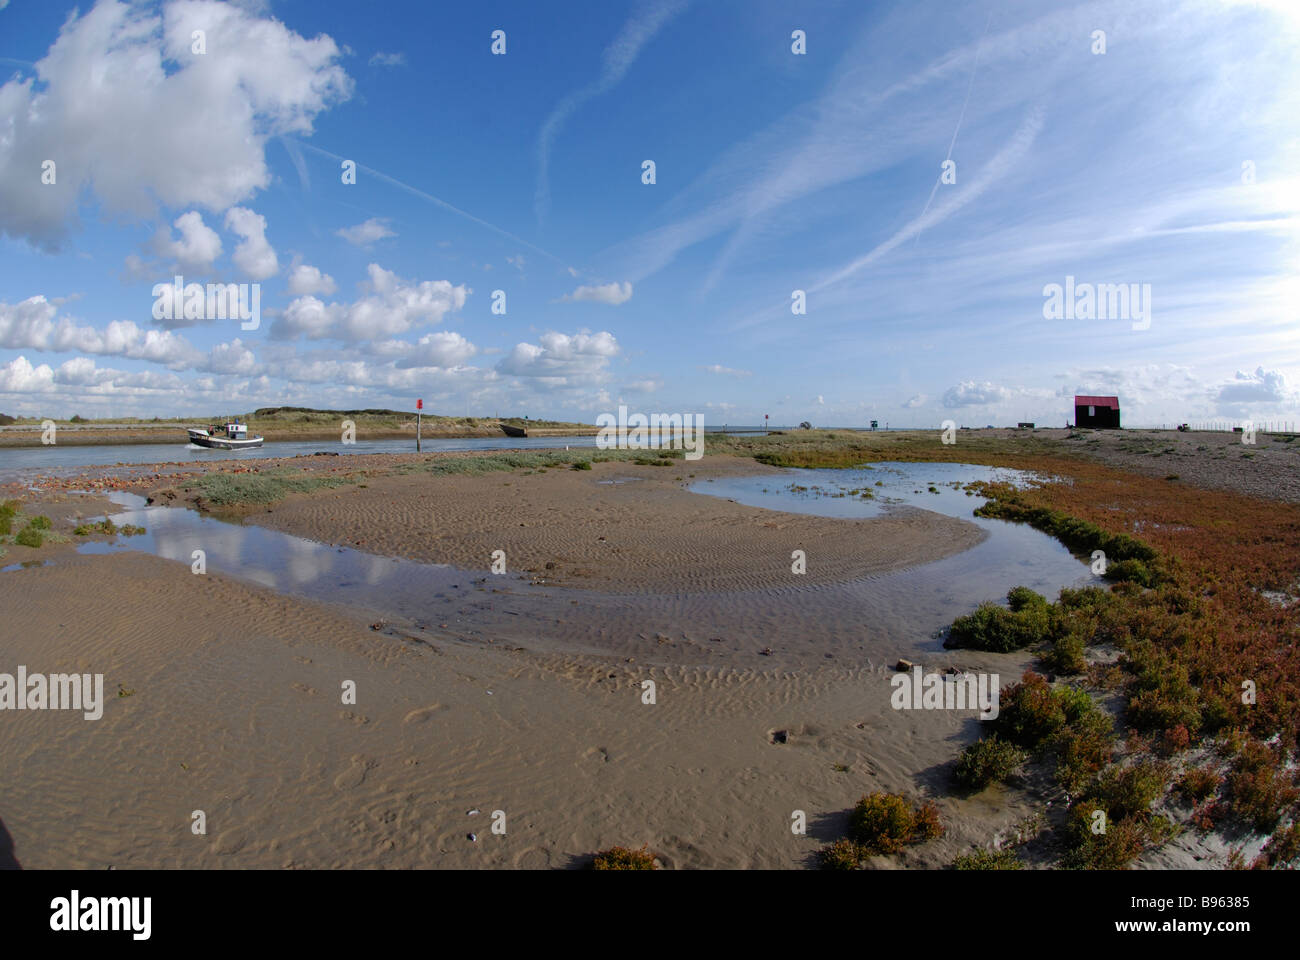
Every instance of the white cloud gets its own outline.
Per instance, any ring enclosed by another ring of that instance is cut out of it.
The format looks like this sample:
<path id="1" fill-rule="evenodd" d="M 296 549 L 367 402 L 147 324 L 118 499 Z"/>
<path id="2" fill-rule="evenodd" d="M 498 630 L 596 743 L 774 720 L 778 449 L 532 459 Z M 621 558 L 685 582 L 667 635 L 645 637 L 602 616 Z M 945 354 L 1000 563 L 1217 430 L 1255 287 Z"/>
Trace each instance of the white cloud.
<path id="1" fill-rule="evenodd" d="M 397 236 L 395 232 L 388 227 L 386 218 L 371 218 L 362 223 L 348 228 L 342 228 L 336 231 L 336 235 L 357 246 L 368 246 L 380 240 Z"/>
<path id="2" fill-rule="evenodd" d="M 45 392 L 54 389 L 52 368 L 46 364 L 35 367 L 23 356 L 19 356 L 6 365 L 0 368 L 0 393 L 22 393 Z"/>
<path id="3" fill-rule="evenodd" d="M 326 303 L 314 296 L 301 296 L 294 300 L 272 324 L 271 338 L 283 340 L 304 337 L 308 339 L 333 338 L 351 342 L 393 338 L 421 325 L 437 324 L 446 314 L 463 308 L 469 290 L 463 285 L 454 286 L 448 281 L 424 281 L 413 285 L 403 284 L 395 274 L 372 262 L 368 267 L 368 293 L 352 303 Z"/>
<path id="4" fill-rule="evenodd" d="M 288 280 L 288 293 L 295 296 L 322 294 L 327 295 L 333 294 L 337 289 L 334 279 L 329 275 L 324 273 L 317 267 L 305 264 L 297 264 L 291 270 Z"/>
<path id="5" fill-rule="evenodd" d="M 607 284 L 594 286 L 580 285 L 573 292 L 562 297 L 561 301 L 595 302 L 611 305 L 620 305 L 630 300 L 632 293 L 632 284 L 628 282 L 612 282 Z"/>
<path id="6" fill-rule="evenodd" d="M 75 357 L 61 364 L 54 374 L 54 381 L 59 384 L 77 386 L 88 386 L 110 381 L 122 372 L 104 368 L 97 368 L 94 360 L 88 357 Z"/>
<path id="7" fill-rule="evenodd" d="M 619 353 L 619 346 L 612 334 L 604 331 L 595 334 L 579 333 L 572 336 L 552 331 L 541 335 L 539 344 L 518 343 L 511 352 L 498 363 L 496 369 L 502 373 L 523 377 L 549 379 L 552 386 L 569 386 L 571 378 L 590 380 L 602 376 L 611 358 Z"/>
<path id="8" fill-rule="evenodd" d="M 75 397 L 78 403 L 106 398 L 128 396 L 154 396 L 173 394 L 187 387 L 176 374 L 153 371 L 128 372 L 107 368 L 99 368 L 92 359 L 84 357 L 73 358 L 53 369 L 47 364 L 33 366 L 24 355 L 0 367 L 0 395 L 10 395 L 59 393 L 65 397 Z"/>
<path id="9" fill-rule="evenodd" d="M 266 221 L 264 217 L 247 208 L 235 207 L 226 212 L 225 228 L 243 238 L 232 254 L 233 262 L 251 279 L 260 281 L 276 274 L 279 268 L 277 255 L 265 237 Z"/>
<path id="10" fill-rule="evenodd" d="M 13 306 L 0 302 L 0 347 L 16 349 L 34 349 L 53 352 L 77 352 L 85 354 L 119 356 L 144 360 L 179 369 L 201 363 L 201 354 L 184 338 L 170 331 L 141 328 L 131 321 L 112 321 L 103 331 L 87 326 L 79 326 L 66 316 L 55 320 L 58 308 L 36 295 Z"/>
<path id="11" fill-rule="evenodd" d="M 222 254 L 222 243 L 218 234 L 205 224 L 200 213 L 194 210 L 180 215 L 172 225 L 181 232 L 180 240 L 173 240 L 168 233 L 159 232 L 155 237 L 153 247 L 159 255 L 174 258 L 183 270 L 202 272 L 210 270 L 214 261 Z"/>
<path id="12" fill-rule="evenodd" d="M 337 63 L 338 47 L 327 35 L 308 40 L 273 19 L 261 19 L 231 4 L 192 0 L 168 4 L 160 17 L 147 7 L 105 0 L 81 16 L 66 20 L 49 52 L 36 64 L 37 78 L 13 78 L 0 87 L 0 116 L 6 119 L 0 141 L 0 232 L 53 249 L 76 222 L 79 200 L 90 189 L 106 212 L 145 217 L 155 214 L 157 204 L 222 211 L 270 184 L 264 149 L 267 138 L 284 133 L 310 134 L 317 114 L 351 94 L 352 82 Z M 191 53 L 191 31 L 204 28 L 209 52 L 201 56 Z M 39 183 L 43 160 L 55 159 L 57 178 L 53 186 Z"/>
<path id="13" fill-rule="evenodd" d="M 219 344 L 212 348 L 205 368 L 212 373 L 247 375 L 252 374 L 257 368 L 255 354 L 237 338 L 231 342 Z"/>
<path id="14" fill-rule="evenodd" d="M 1295 393 L 1287 389 L 1285 378 L 1280 371 L 1267 371 L 1260 365 L 1253 374 L 1237 371 L 1233 379 L 1220 385 L 1217 391 L 1217 401 L 1222 405 L 1253 404 L 1283 404 L 1296 402 L 1297 397 Z"/>
<path id="15" fill-rule="evenodd" d="M 463 364 L 477 353 L 477 348 L 459 333 L 452 331 L 437 331 L 425 335 L 414 344 L 402 343 L 403 354 L 396 364 L 398 369 L 424 367 L 453 367 Z"/>
<path id="16" fill-rule="evenodd" d="M 1013 392 L 990 382 L 977 383 L 973 381 L 964 381 L 944 392 L 942 401 L 946 408 L 987 405 L 1003 402 L 1011 398 Z"/>
<path id="17" fill-rule="evenodd" d="M 621 388 L 624 392 L 635 393 L 652 393 L 657 391 L 663 387 L 663 380 L 651 379 L 641 379 L 626 384 Z"/>
<path id="18" fill-rule="evenodd" d="M 391 67 L 404 66 L 406 63 L 406 55 L 401 52 L 391 53 L 377 52 L 368 60 L 369 66 Z"/>
<path id="19" fill-rule="evenodd" d="M 704 367 L 703 369 L 710 373 L 736 377 L 747 377 L 752 375 L 751 371 L 731 368 L 718 364 L 713 364 Z"/>
<path id="20" fill-rule="evenodd" d="M 917 394 L 912 397 L 903 404 L 904 409 L 915 409 L 924 405 L 928 398 L 925 394 Z"/>

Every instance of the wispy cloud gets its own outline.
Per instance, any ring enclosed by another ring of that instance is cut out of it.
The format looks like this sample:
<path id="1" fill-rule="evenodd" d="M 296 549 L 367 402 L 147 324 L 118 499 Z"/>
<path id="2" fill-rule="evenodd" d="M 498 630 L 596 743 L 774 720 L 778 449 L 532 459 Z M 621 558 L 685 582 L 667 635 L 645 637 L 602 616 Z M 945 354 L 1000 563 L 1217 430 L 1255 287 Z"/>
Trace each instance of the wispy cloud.
<path id="1" fill-rule="evenodd" d="M 370 218 L 362 223 L 346 228 L 342 228 L 336 231 L 336 235 L 357 246 L 368 246 L 380 240 L 394 237 L 398 234 L 387 225 L 389 221 L 385 218 Z"/>
<path id="2" fill-rule="evenodd" d="M 719 364 L 713 364 L 702 367 L 706 372 L 719 375 L 738 377 L 747 377 L 752 375 L 752 372 L 747 370 L 730 368 Z"/>
<path id="3" fill-rule="evenodd" d="M 580 285 L 571 293 L 560 298 L 561 302 L 593 302 L 616 306 L 624 303 L 631 299 L 633 290 L 630 282 L 612 282 L 601 285 Z"/>
<path id="4" fill-rule="evenodd" d="M 612 90 L 625 76 L 640 54 L 642 47 L 687 6 L 688 0 L 658 0 L 645 6 L 625 24 L 619 34 L 603 52 L 601 74 L 594 82 L 570 94 L 560 101 L 543 124 L 538 137 L 538 174 L 534 208 L 539 223 L 545 219 L 550 207 L 549 174 L 550 155 L 555 140 L 571 115 L 586 102 Z"/>
<path id="5" fill-rule="evenodd" d="M 357 162 L 356 169 L 360 172 L 380 180 L 419 198 L 428 201 L 465 219 L 526 247 L 562 266 L 569 267 L 563 260 L 536 245 L 452 205 L 446 201 L 363 164 Z M 340 163 L 348 159 L 311 144 L 299 142 L 299 146 Z"/>

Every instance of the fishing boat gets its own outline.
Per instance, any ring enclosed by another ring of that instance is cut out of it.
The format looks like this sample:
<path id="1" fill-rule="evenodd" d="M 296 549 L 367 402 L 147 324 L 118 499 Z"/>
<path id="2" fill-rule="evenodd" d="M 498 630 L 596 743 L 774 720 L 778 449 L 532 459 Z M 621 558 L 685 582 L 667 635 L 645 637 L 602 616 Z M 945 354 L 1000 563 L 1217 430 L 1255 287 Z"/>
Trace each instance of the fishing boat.
<path id="1" fill-rule="evenodd" d="M 224 427 L 214 426 L 208 429 L 190 428 L 188 432 L 190 442 L 200 447 L 231 450 L 262 447 L 264 440 L 262 436 L 248 436 L 247 426 L 237 421 L 227 422 Z"/>

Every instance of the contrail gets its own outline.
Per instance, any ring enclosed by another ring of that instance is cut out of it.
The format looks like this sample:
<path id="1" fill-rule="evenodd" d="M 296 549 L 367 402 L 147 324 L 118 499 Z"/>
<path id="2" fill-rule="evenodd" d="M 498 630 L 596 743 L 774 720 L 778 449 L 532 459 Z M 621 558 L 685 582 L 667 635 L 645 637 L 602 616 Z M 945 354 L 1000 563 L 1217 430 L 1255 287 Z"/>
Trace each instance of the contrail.
<path id="1" fill-rule="evenodd" d="M 435 204 L 516 243 L 520 244 L 568 269 L 568 264 L 559 258 L 538 246 L 475 216 L 431 194 L 411 186 L 372 168 L 357 163 L 358 170 L 420 198 Z M 306 142 L 291 140 L 295 145 L 340 162 L 348 159 Z"/>
<path id="2" fill-rule="evenodd" d="M 969 100 L 978 68 L 983 43 L 987 35 L 993 12 L 991 9 L 983 32 L 977 47 L 974 62 L 965 97 L 947 154 L 945 164 L 950 160 L 960 128 L 962 124 Z M 933 200 L 942 179 L 942 172 L 934 185 L 921 214 L 922 219 L 925 215 Z M 914 240 L 914 244 L 919 241 L 919 231 Z"/>
<path id="3" fill-rule="evenodd" d="M 1009 140 L 968 185 L 965 190 L 955 195 L 932 215 L 924 213 L 864 255 L 810 288 L 809 292 L 819 291 L 852 275 L 933 224 L 944 220 L 984 193 L 986 189 L 1003 176 L 1027 151 L 1037 137 L 1044 123 L 1044 110 L 1041 102 L 1032 107 L 1022 123 Z"/>
<path id="4" fill-rule="evenodd" d="M 603 52 L 603 70 L 596 81 L 566 96 L 553 110 L 544 123 L 538 137 L 538 177 L 535 198 L 534 211 L 539 224 L 549 210 L 549 158 L 551 147 L 563 124 L 583 103 L 610 90 L 622 80 L 639 55 L 641 48 L 655 36 L 664 25 L 684 9 L 688 0 L 671 0 L 649 8 L 626 23 L 618 35 Z"/>
<path id="5" fill-rule="evenodd" d="M 1029 150 L 1043 127 L 1045 116 L 1044 105 L 1040 102 L 1032 106 L 1022 123 L 1004 146 L 967 185 L 965 189 L 940 205 L 933 214 L 925 213 L 911 221 L 869 251 L 809 288 L 808 294 L 819 292 L 846 279 L 873 263 L 929 227 L 943 221 L 983 194 L 991 185 L 1003 177 L 1014 164 Z M 774 305 L 732 325 L 732 331 L 752 326 L 780 309 Z"/>

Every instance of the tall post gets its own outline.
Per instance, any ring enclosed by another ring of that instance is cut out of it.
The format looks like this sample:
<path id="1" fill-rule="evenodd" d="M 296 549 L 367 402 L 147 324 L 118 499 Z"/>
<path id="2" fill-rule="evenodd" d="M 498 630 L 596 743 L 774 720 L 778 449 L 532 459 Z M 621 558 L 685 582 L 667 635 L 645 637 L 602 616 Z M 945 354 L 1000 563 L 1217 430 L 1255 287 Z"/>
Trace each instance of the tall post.
<path id="1" fill-rule="evenodd" d="M 421 421 L 422 413 L 418 411 L 417 414 L 417 453 L 421 451 Z"/>

